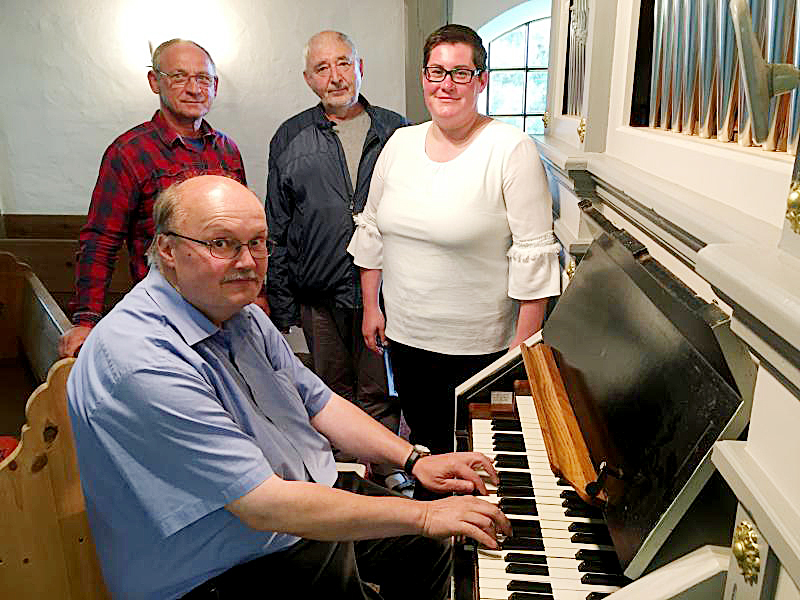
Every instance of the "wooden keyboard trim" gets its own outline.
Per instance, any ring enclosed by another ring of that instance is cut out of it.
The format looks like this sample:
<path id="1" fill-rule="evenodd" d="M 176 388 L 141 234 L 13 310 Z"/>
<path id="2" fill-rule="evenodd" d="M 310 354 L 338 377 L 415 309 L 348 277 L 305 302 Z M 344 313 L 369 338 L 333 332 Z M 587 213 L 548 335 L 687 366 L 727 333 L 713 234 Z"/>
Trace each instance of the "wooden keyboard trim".
<path id="1" fill-rule="evenodd" d="M 542 342 L 529 348 L 523 343 L 520 347 L 526 371 L 530 384 L 535 408 L 551 468 L 556 475 L 563 478 L 569 482 L 584 502 L 596 505 L 604 503 L 606 498 L 603 491 L 595 499 L 586 494 L 586 485 L 597 480 L 597 474 L 570 402 L 551 348 Z"/>

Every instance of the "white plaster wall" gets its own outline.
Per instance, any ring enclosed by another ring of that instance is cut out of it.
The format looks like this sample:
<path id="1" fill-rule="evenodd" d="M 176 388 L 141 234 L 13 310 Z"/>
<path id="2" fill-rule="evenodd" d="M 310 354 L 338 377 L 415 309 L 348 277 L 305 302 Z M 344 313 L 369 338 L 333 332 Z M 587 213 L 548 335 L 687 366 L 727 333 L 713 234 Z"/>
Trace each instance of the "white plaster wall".
<path id="1" fill-rule="evenodd" d="M 476 30 L 480 28 L 497 16 L 516 5 L 521 4 L 520 0 L 496 0 L 489 2 L 485 0 L 452 0 L 452 14 L 451 23 L 466 25 Z"/>
<path id="2" fill-rule="evenodd" d="M 302 47 L 309 36 L 322 29 L 338 29 L 351 34 L 366 62 L 362 92 L 373 103 L 404 113 L 405 32 L 403 0 L 161 0 L 50 0 L 46 1 L 4 0 L 0 1 L 0 159 L 0 210 L 6 213 L 85 214 L 103 151 L 118 134 L 150 118 L 159 102 L 147 85 L 148 39 L 156 44 L 176 36 L 195 39 L 214 55 L 220 78 L 219 95 L 207 119 L 213 126 L 229 134 L 238 143 L 245 162 L 249 185 L 263 198 L 265 188 L 267 143 L 282 121 L 318 101 L 302 79 Z"/>

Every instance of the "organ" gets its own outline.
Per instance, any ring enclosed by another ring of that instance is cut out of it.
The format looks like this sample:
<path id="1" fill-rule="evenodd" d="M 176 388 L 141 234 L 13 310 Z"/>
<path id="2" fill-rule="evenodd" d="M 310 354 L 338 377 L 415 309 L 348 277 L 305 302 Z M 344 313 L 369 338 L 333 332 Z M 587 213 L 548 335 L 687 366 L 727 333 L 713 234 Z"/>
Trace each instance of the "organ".
<path id="1" fill-rule="evenodd" d="M 643 369 L 645 389 L 654 390 L 659 376 L 684 389 L 691 405 L 678 403 L 674 418 L 704 421 L 712 411 L 728 403 L 725 424 L 715 418 L 711 430 L 696 429 L 696 447 L 684 441 L 685 459 L 657 465 L 657 449 L 643 450 L 663 478 L 697 463 L 661 516 L 644 519 L 653 527 L 629 529 L 622 521 L 606 520 L 615 555 L 631 583 L 612 593 L 609 598 L 775 598 L 800 599 L 800 471 L 793 462 L 800 452 L 800 251 L 799 176 L 794 168 L 798 125 L 797 90 L 772 99 L 751 111 L 728 0 L 554 0 L 552 7 L 548 100 L 545 135 L 535 137 L 554 198 L 554 230 L 563 248 L 564 292 L 543 330 L 543 343 L 553 347 L 576 420 L 582 426 L 592 464 L 610 499 L 600 510 L 614 513 L 614 486 L 629 490 L 637 481 L 629 465 L 614 430 L 624 421 L 608 402 L 594 405 L 603 390 L 613 398 L 619 380 L 596 384 L 606 358 L 627 356 L 628 366 L 641 365 L 649 354 L 637 349 L 661 342 L 649 331 L 675 327 L 706 370 L 686 366 Z M 753 15 L 754 45 L 770 63 L 800 64 L 796 2 L 777 0 L 733 0 Z M 514 352 L 457 389 L 459 429 L 469 431 L 466 404 L 487 401 L 494 387 L 506 392 L 525 375 L 522 358 Z M 631 288 L 608 283 L 612 263 L 625 274 L 641 268 L 647 275 Z M 710 402 L 707 386 L 733 389 L 734 396 Z M 566 598 L 575 595 L 505 589 L 503 598 L 527 593 Z M 640 412 L 635 404 L 627 425 L 635 439 Z M 592 297 L 599 287 L 607 297 L 605 314 Z M 606 334 L 584 328 L 584 323 L 605 324 Z M 673 443 L 687 430 L 675 420 Z M 767 137 L 756 135 L 759 121 L 766 122 Z M 686 310 L 682 317 L 668 305 L 672 300 Z M 649 303 L 657 309 L 643 318 L 641 308 Z M 699 330 L 684 326 L 692 313 Z M 610 263 L 599 268 L 601 254 L 611 255 Z M 506 441 L 513 432 L 495 430 Z M 649 427 L 650 437 L 665 433 Z M 693 535 L 682 539 L 680 528 Z"/>

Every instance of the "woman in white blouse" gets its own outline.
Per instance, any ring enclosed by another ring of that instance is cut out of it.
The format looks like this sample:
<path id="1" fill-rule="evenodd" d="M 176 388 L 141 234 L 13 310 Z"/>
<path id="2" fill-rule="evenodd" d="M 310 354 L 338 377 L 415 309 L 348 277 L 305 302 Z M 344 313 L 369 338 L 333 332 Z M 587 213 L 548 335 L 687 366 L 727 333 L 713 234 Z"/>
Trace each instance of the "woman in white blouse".
<path id="1" fill-rule="evenodd" d="M 348 249 L 361 271 L 364 311 L 362 331 L 367 346 L 378 353 L 390 346 L 396 386 L 413 442 L 427 446 L 434 453 L 452 452 L 454 428 L 454 387 L 541 328 L 547 298 L 560 292 L 558 249 L 552 230 L 551 200 L 536 146 L 521 130 L 477 113 L 477 98 L 487 84 L 486 53 L 479 36 L 469 27 L 448 24 L 428 36 L 424 49 L 423 94 L 433 121 L 397 130 L 382 151 L 374 170 L 366 208 L 356 218 L 357 228 Z M 386 316 L 379 307 L 381 280 Z"/>

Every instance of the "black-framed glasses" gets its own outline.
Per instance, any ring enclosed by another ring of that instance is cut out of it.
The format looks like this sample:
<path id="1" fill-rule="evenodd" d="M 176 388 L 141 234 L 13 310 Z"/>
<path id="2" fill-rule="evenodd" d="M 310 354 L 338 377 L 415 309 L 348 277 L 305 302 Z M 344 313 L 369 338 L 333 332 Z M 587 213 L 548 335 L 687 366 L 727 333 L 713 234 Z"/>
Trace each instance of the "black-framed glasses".
<path id="1" fill-rule="evenodd" d="M 443 81 L 449 74 L 453 83 L 463 84 L 470 83 L 474 77 L 482 73 L 482 69 L 473 69 L 459 68 L 448 70 L 438 66 L 428 66 L 423 69 L 425 78 L 429 81 L 437 83 Z"/>
<path id="2" fill-rule="evenodd" d="M 197 243 L 206 246 L 213 257 L 228 260 L 238 257 L 242 247 L 246 246 L 254 259 L 260 259 L 265 258 L 271 255 L 275 245 L 274 241 L 267 238 L 259 237 L 243 243 L 238 240 L 230 238 L 218 238 L 207 241 L 195 239 L 172 231 L 167 231 L 162 235 L 172 236 Z"/>
<path id="3" fill-rule="evenodd" d="M 206 89 L 211 87 L 215 81 L 215 77 L 206 73 L 202 73 L 191 75 L 182 71 L 171 73 L 164 72 L 154 67 L 151 67 L 155 72 L 167 78 L 172 86 L 177 87 L 184 87 L 193 78 L 199 87 L 206 88 Z"/>

